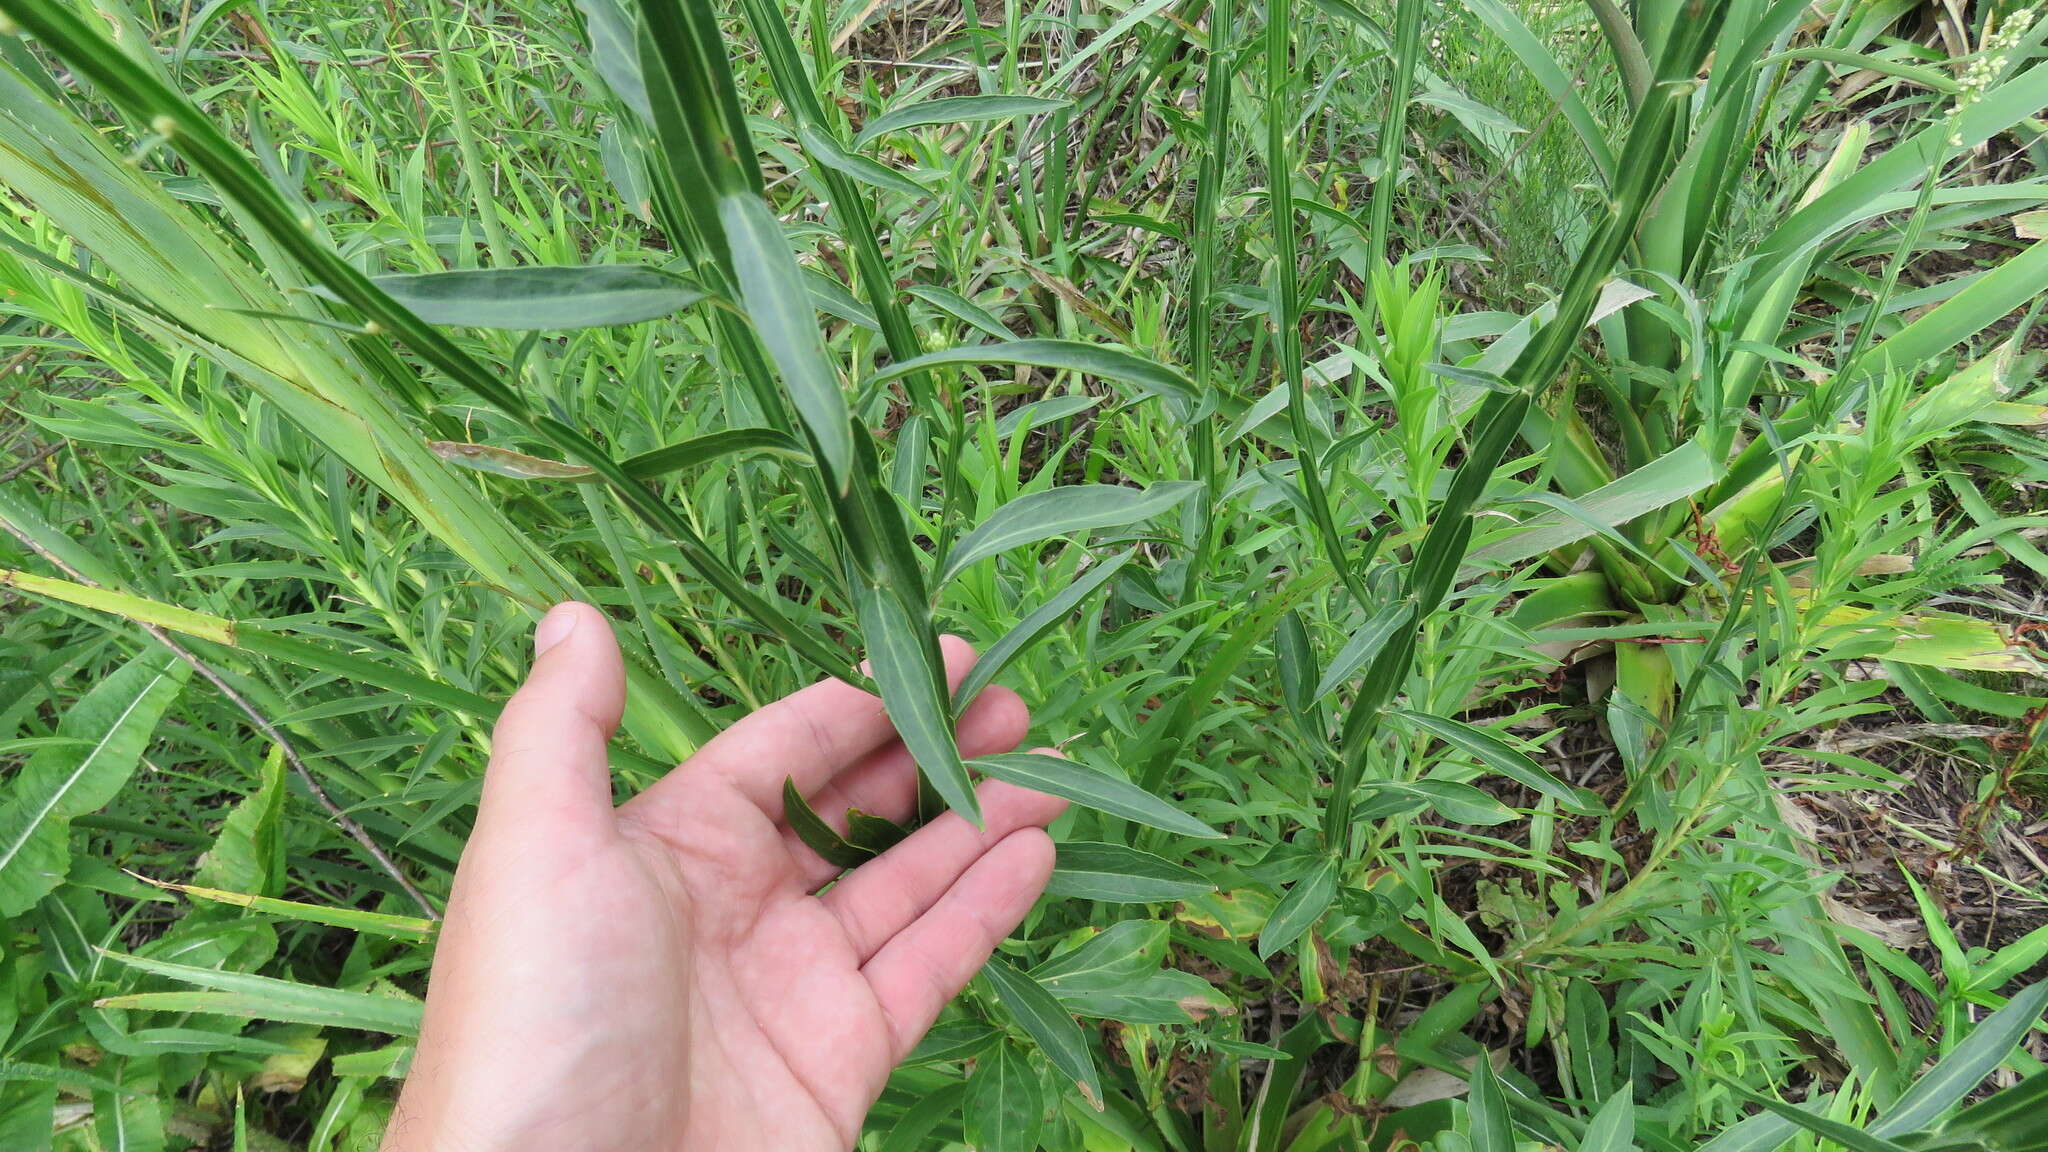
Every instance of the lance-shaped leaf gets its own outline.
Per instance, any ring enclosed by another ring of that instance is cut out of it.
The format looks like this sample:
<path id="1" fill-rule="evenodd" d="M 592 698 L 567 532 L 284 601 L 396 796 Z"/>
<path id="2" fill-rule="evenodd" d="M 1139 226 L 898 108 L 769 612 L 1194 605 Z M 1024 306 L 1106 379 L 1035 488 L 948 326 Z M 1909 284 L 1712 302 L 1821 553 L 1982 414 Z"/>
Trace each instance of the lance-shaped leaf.
<path id="1" fill-rule="evenodd" d="M 1160 857 L 1119 844 L 1078 841 L 1058 844 L 1055 869 L 1045 891 L 1047 895 L 1086 899 L 1104 903 L 1150 903 L 1188 899 L 1214 891 L 1216 887 L 1198 873 Z"/>
<path id="2" fill-rule="evenodd" d="M 1090 1104 L 1099 1111 L 1103 1106 L 1101 1083 L 1082 1029 L 1055 997 L 1031 977 L 998 957 L 991 957 L 983 972 L 1004 1004 L 1058 1071 L 1077 1084 Z"/>
<path id="3" fill-rule="evenodd" d="M 240 972 L 187 965 L 113 952 L 103 952 L 105 959 L 153 975 L 212 990 L 201 992 L 138 993 L 99 1000 L 99 1006 L 181 1012 L 197 1012 L 355 1029 L 404 1036 L 418 1035 L 423 1006 L 419 1001 L 385 995 L 316 986 Z"/>
<path id="4" fill-rule="evenodd" d="M 2048 981 L 2041 981 L 2012 997 L 2005 1006 L 1976 1025 L 1965 1039 L 1923 1075 L 1868 1129 L 1872 1135 L 1883 1137 L 1900 1136 L 1928 1127 L 1952 1106 L 1961 1101 L 1999 1067 L 2048 1011 Z"/>
<path id="5" fill-rule="evenodd" d="M 962 710 L 1015 659 L 1060 623 L 1072 611 L 1108 582 L 1136 553 L 1125 552 L 1108 561 L 1096 565 L 1078 579 L 1028 615 L 979 656 L 953 696 L 955 710 Z"/>
<path id="6" fill-rule="evenodd" d="M 970 564 L 1013 548 L 1071 532 L 1123 526 L 1159 516 L 1201 489 L 1199 482 L 1162 482 L 1144 490 L 1112 485 L 1078 485 L 1057 487 L 1019 497 L 995 511 L 987 519 L 960 538 L 949 555 L 936 583 L 942 585 Z"/>
<path id="7" fill-rule="evenodd" d="M 836 492 L 844 492 L 849 483 L 853 452 L 850 414 L 846 399 L 823 347 L 815 310 L 780 225 L 763 199 L 749 193 L 721 198 L 718 215 L 732 253 L 744 306 L 779 373 L 791 401 L 812 442 L 829 484 Z"/>
<path id="8" fill-rule="evenodd" d="M 947 367 L 1015 366 L 1034 367 L 1054 371 L 1070 371 L 1134 385 L 1146 393 L 1176 398 L 1192 404 L 1200 398 L 1193 384 L 1179 371 L 1132 352 L 1112 346 L 1053 339 L 1028 339 L 962 346 L 921 355 L 893 365 L 867 380 L 871 386 L 934 368 Z"/>
<path id="9" fill-rule="evenodd" d="M 1337 861 L 1326 857 L 1317 864 L 1315 869 L 1291 888 L 1275 907 L 1259 936 L 1257 950 L 1260 957 L 1265 959 L 1290 945 L 1315 924 L 1334 901 L 1338 885 Z"/>
<path id="10" fill-rule="evenodd" d="M 971 783 L 958 752 L 945 695 L 932 689 L 932 672 L 924 643 L 903 605 L 890 590 L 865 583 L 856 588 L 856 602 L 872 675 L 890 719 L 922 774 L 951 808 L 979 826 L 981 813 Z"/>
<path id="11" fill-rule="evenodd" d="M 856 846 L 841 836 L 814 811 L 796 787 L 793 778 L 786 777 L 782 794 L 785 820 L 806 846 L 830 864 L 842 869 L 856 868 L 873 857 L 875 852 Z"/>
<path id="12" fill-rule="evenodd" d="M 58 721 L 59 742 L 39 747 L 8 784 L 6 801 L 0 805 L 0 916 L 22 914 L 55 888 L 67 873 L 70 861 L 68 834 L 71 819 L 105 807 L 132 776 L 151 735 L 185 679 L 189 667 L 166 652 L 154 651 L 135 657 L 84 695 Z"/>
<path id="13" fill-rule="evenodd" d="M 1488 768 L 1558 802 L 1569 809 L 1584 812 L 1600 810 L 1598 804 L 1585 793 L 1562 782 L 1525 754 L 1492 733 L 1464 722 L 1401 709 L 1390 709 L 1387 714 L 1413 729 L 1425 732 L 1472 755 Z"/>
<path id="14" fill-rule="evenodd" d="M 926 100 L 889 111 L 870 120 L 864 125 L 855 142 L 856 146 L 862 146 L 890 132 L 921 126 L 983 123 L 1026 115 L 1040 115 L 1068 107 L 1071 101 L 1039 97 L 998 95 L 948 97 Z"/>
<path id="15" fill-rule="evenodd" d="M 373 281 L 393 299 L 427 323 L 506 330 L 549 331 L 632 324 L 677 312 L 703 300 L 707 294 L 681 278 L 656 268 L 634 265 L 500 267 L 496 268 L 375 277 Z"/>
<path id="16" fill-rule="evenodd" d="M 1012 753 L 980 757 L 969 762 L 970 766 L 998 780 L 1070 800 L 1074 803 L 1151 827 L 1183 835 L 1220 839 L 1223 834 L 1134 784 L 1066 758 L 1036 753 Z"/>

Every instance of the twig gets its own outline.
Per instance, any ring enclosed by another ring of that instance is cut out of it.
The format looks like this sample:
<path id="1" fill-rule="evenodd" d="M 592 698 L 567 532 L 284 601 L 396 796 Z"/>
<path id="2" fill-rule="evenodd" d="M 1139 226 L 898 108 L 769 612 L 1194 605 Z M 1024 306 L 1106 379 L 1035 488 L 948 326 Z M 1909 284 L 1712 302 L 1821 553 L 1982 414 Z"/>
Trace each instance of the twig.
<path id="1" fill-rule="evenodd" d="M 213 670 L 161 628 L 146 621 L 135 620 L 138 625 L 195 670 L 247 717 L 252 725 L 279 748 L 290 767 L 329 816 L 352 839 L 398 884 L 428 919 L 438 921 L 441 917 L 424 893 L 411 882 L 393 860 L 356 821 L 335 804 L 288 739 L 246 699 Z M 63 561 L 5 519 L 0 519 L 0 528 L 81 585 L 97 588 L 102 586 Z"/>
<path id="2" fill-rule="evenodd" d="M 42 447 L 23 460 L 0 475 L 0 485 L 11 481 L 30 470 L 60 450 L 64 442 L 56 441 Z"/>

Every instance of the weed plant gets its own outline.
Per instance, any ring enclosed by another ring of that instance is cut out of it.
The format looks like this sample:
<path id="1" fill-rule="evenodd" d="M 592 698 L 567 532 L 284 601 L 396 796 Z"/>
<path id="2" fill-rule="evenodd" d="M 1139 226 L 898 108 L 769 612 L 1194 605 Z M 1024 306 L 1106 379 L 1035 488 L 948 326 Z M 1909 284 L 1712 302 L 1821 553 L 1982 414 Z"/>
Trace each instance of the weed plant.
<path id="1" fill-rule="evenodd" d="M 2041 779 L 2048 393 L 2041 384 L 2048 22 L 2028 7 L 1891 2 L 1175 0 L 1063 6 L 592 0 L 372 6 L 0 1 L 0 595 L 0 926 L 0 1149 L 375 1148 L 409 1058 L 437 919 L 532 618 L 568 596 L 609 611 L 629 652 L 630 704 L 612 764 L 628 795 L 743 713 L 821 675 L 879 691 L 927 783 L 921 816 L 974 809 L 972 779 L 1001 777 L 1071 797 L 1050 894 L 889 1084 L 862 1148 L 1210 1152 L 2048 1148 L 2042 876 L 1999 872 L 1986 846 L 2028 837 Z M 1966 841 L 1902 857 L 1877 832 L 1856 860 L 1819 851 L 1808 811 L 1903 789 L 1912 766 L 1832 739 L 1901 712 L 1970 774 Z M 1018 689 L 1065 757 L 960 758 L 952 717 L 997 679 Z M 852 867 L 906 832 L 794 800 L 812 850 Z M 2034 926 L 1997 938 L 1958 923 L 1943 883 L 1957 869 L 1994 886 Z M 1915 924 L 1849 910 L 1832 894 L 1845 867 L 1895 875 Z M 981 663 L 949 694 L 936 658 L 942 631 L 974 639 Z"/>

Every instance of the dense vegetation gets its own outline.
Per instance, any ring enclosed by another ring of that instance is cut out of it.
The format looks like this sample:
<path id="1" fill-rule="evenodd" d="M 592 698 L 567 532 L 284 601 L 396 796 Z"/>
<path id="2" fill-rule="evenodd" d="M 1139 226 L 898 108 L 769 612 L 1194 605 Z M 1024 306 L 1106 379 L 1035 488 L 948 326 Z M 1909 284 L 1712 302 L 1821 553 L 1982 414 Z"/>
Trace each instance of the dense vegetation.
<path id="1" fill-rule="evenodd" d="M 474 807 L 495 709 L 522 673 L 531 619 L 571 595 L 607 608 L 631 654 L 632 703 L 613 763 L 630 793 L 745 711 L 824 674 L 875 682 L 940 804 L 970 805 L 973 774 L 1007 774 L 1073 795 L 1052 892 L 890 1085 L 863 1147 L 1092 1150 L 2048 1148 L 2040 745 L 2048 682 L 2041 311 L 2048 275 L 2048 20 L 2009 2 L 1192 0 L 1050 5 L 493 0 L 469 6 L 0 0 L 0 598 L 0 1149 L 374 1148 L 408 1058 L 437 913 Z M 1016 687 L 1072 762 L 959 760 L 949 718 L 992 679 Z M 809 841 L 854 863 L 903 833 L 888 821 L 826 812 Z M 985 653 L 956 700 L 932 668 L 947 630 Z"/>

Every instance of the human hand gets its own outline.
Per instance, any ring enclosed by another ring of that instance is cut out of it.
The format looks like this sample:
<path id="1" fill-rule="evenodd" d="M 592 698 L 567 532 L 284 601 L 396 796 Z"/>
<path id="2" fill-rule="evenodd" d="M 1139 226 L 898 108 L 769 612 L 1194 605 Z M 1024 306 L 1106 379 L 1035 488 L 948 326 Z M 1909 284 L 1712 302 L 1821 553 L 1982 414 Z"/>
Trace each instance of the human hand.
<path id="1" fill-rule="evenodd" d="M 586 604 L 559 604 L 536 629 L 536 665 L 499 720 L 475 828 L 459 865 L 432 971 L 421 1040 L 385 1141 L 386 1152 L 494 1152 L 512 1149 L 838 1150 L 850 1148 L 889 1074 L 1040 895 L 1053 867 L 1053 845 L 1043 829 L 1065 802 L 990 780 L 979 786 L 985 831 L 948 812 L 819 894 L 838 874 L 782 823 L 782 782 L 790 776 L 818 813 L 843 831 L 847 807 L 903 821 L 915 806 L 916 770 L 874 697 L 835 680 L 812 685 L 741 720 L 639 796 L 614 809 L 605 749 L 623 709 L 624 669 L 606 617 Z M 958 738 L 965 756 L 1009 750 L 1025 735 L 1029 716 L 1016 695 L 992 686 L 961 716 Z M 950 636 L 944 645 L 949 677 L 956 684 L 972 662 L 971 648 Z"/>

